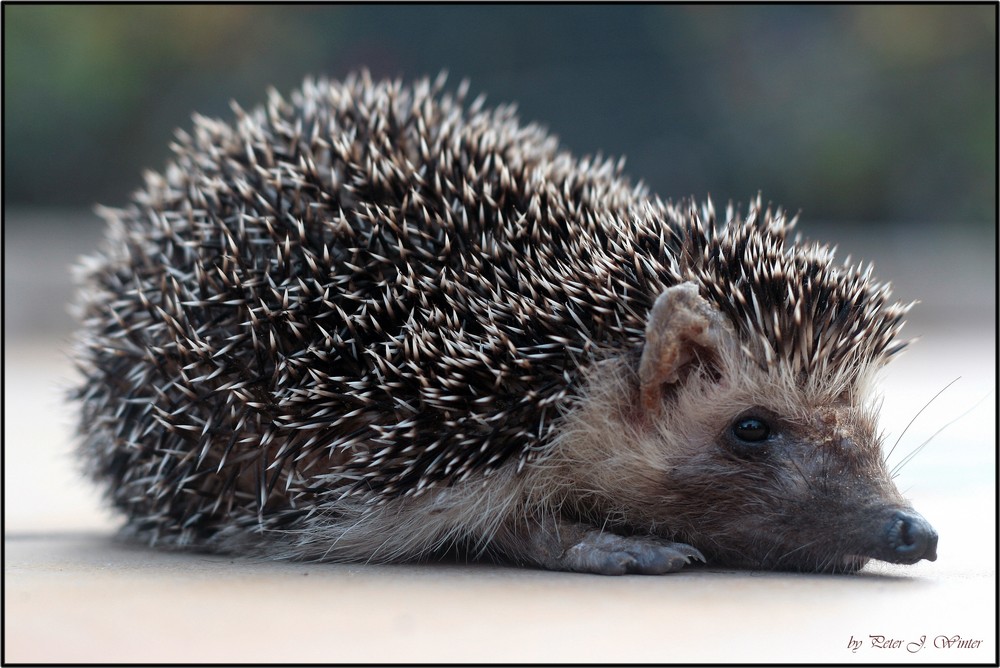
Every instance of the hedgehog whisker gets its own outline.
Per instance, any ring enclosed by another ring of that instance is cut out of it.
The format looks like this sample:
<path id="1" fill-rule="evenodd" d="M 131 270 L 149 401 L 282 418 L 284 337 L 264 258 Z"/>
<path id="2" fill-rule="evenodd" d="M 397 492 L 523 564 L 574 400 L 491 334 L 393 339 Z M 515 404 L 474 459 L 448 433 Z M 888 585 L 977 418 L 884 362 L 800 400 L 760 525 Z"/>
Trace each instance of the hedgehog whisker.
<path id="1" fill-rule="evenodd" d="M 798 546 L 783 553 L 778 559 L 779 562 L 784 560 L 788 558 L 797 552 L 810 549 L 810 548 L 819 543 L 819 538 L 814 540 Z"/>
<path id="2" fill-rule="evenodd" d="M 947 389 L 961 378 L 961 375 L 947 384 L 925 403 L 925 405 L 914 415 L 900 434 L 893 445 L 885 456 L 884 460 L 887 462 L 898 445 L 902 438 L 910 427 L 925 409 Z"/>
<path id="3" fill-rule="evenodd" d="M 944 425 L 936 431 L 890 470 L 890 478 L 893 479 L 898 475 L 899 471 L 927 446 L 933 439 L 946 429 L 969 414 L 981 404 L 992 392 L 988 392 L 964 412 Z"/>

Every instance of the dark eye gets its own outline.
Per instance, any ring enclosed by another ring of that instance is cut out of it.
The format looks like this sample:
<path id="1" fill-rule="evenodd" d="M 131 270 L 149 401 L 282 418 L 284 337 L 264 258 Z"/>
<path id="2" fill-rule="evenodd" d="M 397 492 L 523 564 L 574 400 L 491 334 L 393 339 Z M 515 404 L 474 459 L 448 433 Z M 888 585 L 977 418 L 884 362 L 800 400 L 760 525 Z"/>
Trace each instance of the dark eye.
<path id="1" fill-rule="evenodd" d="M 764 441 L 770 436 L 771 432 L 770 426 L 764 420 L 754 417 L 745 417 L 737 420 L 732 427 L 732 432 L 735 437 L 741 441 L 748 443 L 758 443 Z"/>

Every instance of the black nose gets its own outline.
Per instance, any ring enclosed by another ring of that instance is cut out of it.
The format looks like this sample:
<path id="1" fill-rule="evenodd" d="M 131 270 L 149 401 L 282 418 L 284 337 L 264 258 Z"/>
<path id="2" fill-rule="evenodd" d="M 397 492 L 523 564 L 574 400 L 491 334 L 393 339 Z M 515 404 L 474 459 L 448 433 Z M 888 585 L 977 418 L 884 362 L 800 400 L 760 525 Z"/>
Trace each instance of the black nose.
<path id="1" fill-rule="evenodd" d="M 936 560 L 936 550 L 938 539 L 937 533 L 923 517 L 913 511 L 897 511 L 893 516 L 886 530 L 887 545 L 892 556 L 892 560 L 898 563 L 913 564 L 924 558 L 930 561 Z"/>

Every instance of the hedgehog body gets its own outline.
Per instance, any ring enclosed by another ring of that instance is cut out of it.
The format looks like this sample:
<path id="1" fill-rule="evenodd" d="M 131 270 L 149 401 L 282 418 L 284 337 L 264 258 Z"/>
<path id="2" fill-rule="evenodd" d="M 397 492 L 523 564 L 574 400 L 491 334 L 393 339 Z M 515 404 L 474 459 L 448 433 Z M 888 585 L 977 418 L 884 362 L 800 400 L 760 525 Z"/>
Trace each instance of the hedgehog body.
<path id="1" fill-rule="evenodd" d="M 570 157 L 540 126 L 520 124 L 511 106 L 489 109 L 427 79 L 410 86 L 356 75 L 341 82 L 307 80 L 287 101 L 272 91 L 266 107 L 236 113 L 232 124 L 196 116 L 193 135 L 178 131 L 174 160 L 162 175 L 150 173 L 128 208 L 101 211 L 110 224 L 105 248 L 80 266 L 78 355 L 81 449 L 89 471 L 128 518 L 126 533 L 157 544 L 301 559 L 410 560 L 453 549 L 546 567 L 607 573 L 673 571 L 693 559 L 760 568 L 855 570 L 871 557 L 905 563 L 933 557 L 937 534 L 897 493 L 885 471 L 868 397 L 870 375 L 903 346 L 896 338 L 906 309 L 858 267 L 834 264 L 830 250 L 786 239 L 795 221 L 755 200 L 743 216 L 730 206 L 719 221 L 711 204 L 663 202 L 623 177 L 621 162 Z"/>

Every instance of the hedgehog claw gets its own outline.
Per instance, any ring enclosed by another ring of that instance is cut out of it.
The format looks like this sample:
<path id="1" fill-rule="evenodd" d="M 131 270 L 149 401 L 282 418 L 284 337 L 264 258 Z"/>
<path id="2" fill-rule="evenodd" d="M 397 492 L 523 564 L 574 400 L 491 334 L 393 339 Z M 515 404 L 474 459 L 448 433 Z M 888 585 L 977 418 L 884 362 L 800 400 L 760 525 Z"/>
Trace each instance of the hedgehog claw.
<path id="1" fill-rule="evenodd" d="M 645 574 L 661 574 L 679 571 L 692 560 L 704 562 L 705 558 L 698 550 L 687 544 L 671 542 L 652 537 L 634 536 L 629 537 L 593 530 L 585 533 L 582 539 L 567 550 L 560 559 L 561 566 L 567 570 L 608 575 L 619 575 L 628 573 Z"/>

